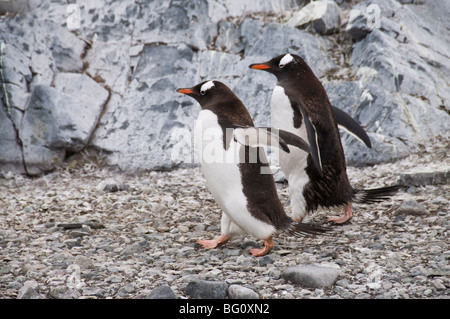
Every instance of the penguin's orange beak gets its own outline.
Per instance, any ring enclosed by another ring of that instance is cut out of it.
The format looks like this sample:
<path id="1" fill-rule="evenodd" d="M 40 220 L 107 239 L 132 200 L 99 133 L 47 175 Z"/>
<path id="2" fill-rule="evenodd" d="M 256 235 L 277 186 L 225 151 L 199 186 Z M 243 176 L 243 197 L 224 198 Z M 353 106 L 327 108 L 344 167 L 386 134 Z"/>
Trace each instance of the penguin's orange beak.
<path id="1" fill-rule="evenodd" d="M 250 68 L 260 70 L 265 70 L 270 68 L 270 66 L 266 64 L 262 64 L 264 63 L 260 64 L 252 64 L 248 67 Z"/>
<path id="2" fill-rule="evenodd" d="M 184 94 L 190 94 L 194 93 L 193 90 L 186 88 L 179 88 L 181 89 L 177 89 L 177 92 Z"/>

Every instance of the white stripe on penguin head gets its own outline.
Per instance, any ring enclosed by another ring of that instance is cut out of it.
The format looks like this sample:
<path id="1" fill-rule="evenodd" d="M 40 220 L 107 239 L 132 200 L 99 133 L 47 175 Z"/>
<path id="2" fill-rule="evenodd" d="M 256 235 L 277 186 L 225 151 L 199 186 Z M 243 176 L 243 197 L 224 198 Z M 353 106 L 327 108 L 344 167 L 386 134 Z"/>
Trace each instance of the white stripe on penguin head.
<path id="1" fill-rule="evenodd" d="M 280 61 L 279 66 L 282 67 L 294 60 L 293 56 L 290 54 L 286 54 Z"/>
<path id="2" fill-rule="evenodd" d="M 202 94 L 208 90 L 215 86 L 213 81 L 208 81 L 206 82 L 201 86 L 200 91 Z"/>

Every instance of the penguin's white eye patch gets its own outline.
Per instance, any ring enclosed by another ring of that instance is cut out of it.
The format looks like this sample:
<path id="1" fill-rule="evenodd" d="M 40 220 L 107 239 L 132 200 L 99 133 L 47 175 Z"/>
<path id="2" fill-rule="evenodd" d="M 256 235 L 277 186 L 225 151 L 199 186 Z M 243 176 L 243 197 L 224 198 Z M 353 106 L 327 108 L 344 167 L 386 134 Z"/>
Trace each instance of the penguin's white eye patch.
<path id="1" fill-rule="evenodd" d="M 201 95 L 205 95 L 207 90 L 208 90 L 215 86 L 213 81 L 208 81 L 206 82 L 202 85 L 200 89 L 200 93 Z"/>
<path id="2" fill-rule="evenodd" d="M 287 64 L 294 60 L 293 56 L 289 54 L 287 54 L 280 60 L 279 67 L 280 68 L 282 68 Z"/>

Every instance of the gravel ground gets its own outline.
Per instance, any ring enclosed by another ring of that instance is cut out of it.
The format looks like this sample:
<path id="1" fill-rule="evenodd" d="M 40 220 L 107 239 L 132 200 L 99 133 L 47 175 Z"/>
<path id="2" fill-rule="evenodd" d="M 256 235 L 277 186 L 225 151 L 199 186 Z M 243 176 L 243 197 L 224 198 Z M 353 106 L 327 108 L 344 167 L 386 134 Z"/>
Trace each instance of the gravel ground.
<path id="1" fill-rule="evenodd" d="M 148 172 L 137 175 L 126 174 L 75 158 L 53 173 L 37 178 L 5 174 L 0 179 L 0 298 L 150 298 L 155 288 L 168 286 L 178 298 L 190 298 L 186 287 L 195 280 L 210 280 L 243 287 L 259 298 L 450 298 L 449 204 L 450 184 L 407 187 L 390 200 L 376 205 L 354 205 L 354 218 L 346 224 L 333 227 L 328 235 L 298 239 L 281 233 L 275 240 L 276 246 L 269 255 L 258 258 L 249 256 L 246 252 L 250 247 L 261 246 L 262 242 L 251 237 L 237 238 L 220 248 L 212 250 L 201 249 L 194 243 L 198 239 L 219 236 L 221 212 L 208 191 L 199 168 L 181 169 L 169 172 Z M 348 172 L 354 186 L 369 188 L 394 184 L 399 173 L 421 166 L 441 168 L 450 165 L 447 142 L 434 142 L 434 147 L 395 163 L 361 168 L 348 167 Z M 311 264 L 339 268 L 339 275 L 331 287 L 313 288 L 292 283 L 282 278 L 283 270 L 290 266 Z M 421 206 L 423 212 L 407 214 L 398 211 L 398 206 L 411 199 Z M 309 221 L 325 224 L 327 216 L 341 212 L 320 210 L 308 217 Z M 289 212 L 287 186 L 277 183 L 283 204 Z"/>

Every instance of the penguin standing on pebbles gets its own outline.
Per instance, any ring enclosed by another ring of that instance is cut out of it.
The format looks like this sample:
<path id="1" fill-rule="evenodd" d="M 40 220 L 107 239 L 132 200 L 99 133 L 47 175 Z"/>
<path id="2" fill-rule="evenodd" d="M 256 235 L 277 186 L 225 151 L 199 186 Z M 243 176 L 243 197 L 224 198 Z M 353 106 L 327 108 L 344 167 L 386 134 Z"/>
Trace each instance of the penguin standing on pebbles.
<path id="1" fill-rule="evenodd" d="M 368 190 L 360 190 L 352 188 L 347 176 L 345 159 L 338 129 L 338 125 L 345 128 L 370 147 L 370 140 L 360 125 L 344 112 L 332 106 L 320 81 L 301 57 L 293 54 L 283 54 L 267 62 L 253 64 L 248 67 L 253 69 L 266 71 L 275 75 L 278 81 L 273 91 L 271 102 L 271 126 L 291 132 L 308 141 L 311 150 L 310 154 L 294 149 L 289 153 L 280 150 L 279 158 L 280 166 L 289 183 L 289 194 L 291 203 L 293 220 L 300 222 L 308 212 L 316 210 L 319 206 L 323 207 L 344 206 L 344 215 L 337 217 L 329 217 L 329 221 L 337 223 L 344 223 L 352 217 L 352 203 L 372 203 L 384 200 L 395 193 L 399 189 L 398 185 Z"/>
<path id="2" fill-rule="evenodd" d="M 259 249 L 251 249 L 250 253 L 254 256 L 262 256 L 268 253 L 274 246 L 272 237 L 278 232 L 284 231 L 295 236 L 303 236 L 307 234 L 315 234 L 324 232 L 327 228 L 305 223 L 297 223 L 287 216 L 278 197 L 274 181 L 262 145 L 273 144 L 274 140 L 286 153 L 290 151 L 287 144 L 294 145 L 304 152 L 309 150 L 308 144 L 300 138 L 287 132 L 276 132 L 269 128 L 255 128 L 250 115 L 244 105 L 228 87 L 219 81 L 205 81 L 191 88 L 178 89 L 177 92 L 185 94 L 197 100 L 202 108 L 196 122 L 194 135 L 203 173 L 205 177 L 208 188 L 223 212 L 221 222 L 221 234 L 218 238 L 210 240 L 197 240 L 199 244 L 205 248 L 214 248 L 227 242 L 234 236 L 240 234 L 249 234 L 264 241 L 264 247 Z"/>

